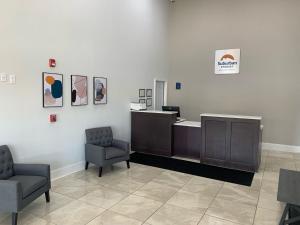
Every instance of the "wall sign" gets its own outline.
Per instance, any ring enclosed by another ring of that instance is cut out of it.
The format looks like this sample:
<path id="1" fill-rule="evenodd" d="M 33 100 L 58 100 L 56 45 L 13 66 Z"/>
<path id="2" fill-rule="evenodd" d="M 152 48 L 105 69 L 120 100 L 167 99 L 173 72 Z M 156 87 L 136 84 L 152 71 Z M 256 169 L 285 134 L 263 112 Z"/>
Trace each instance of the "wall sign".
<path id="1" fill-rule="evenodd" d="M 229 49 L 225 50 L 216 50 L 215 55 L 215 74 L 237 74 L 239 73 L 240 61 L 240 49 Z"/>

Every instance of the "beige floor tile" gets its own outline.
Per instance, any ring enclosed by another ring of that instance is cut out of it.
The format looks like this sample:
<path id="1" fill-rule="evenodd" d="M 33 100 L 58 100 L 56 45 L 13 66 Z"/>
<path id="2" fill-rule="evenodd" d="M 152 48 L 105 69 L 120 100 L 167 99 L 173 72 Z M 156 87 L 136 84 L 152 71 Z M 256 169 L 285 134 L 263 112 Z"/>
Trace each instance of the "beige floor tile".
<path id="1" fill-rule="evenodd" d="M 254 190 L 259 191 L 261 189 L 262 181 L 262 177 L 258 177 L 254 176 L 252 183 L 250 187 L 253 191 Z"/>
<path id="2" fill-rule="evenodd" d="M 277 200 L 277 192 L 272 192 L 272 190 L 268 191 L 263 191 L 263 189 L 260 193 L 260 195 L 258 203 L 258 207 L 262 208 L 267 209 L 278 211 L 284 210 L 283 209 L 285 205 L 285 204 L 278 201 Z"/>
<path id="3" fill-rule="evenodd" d="M 129 176 L 132 177 L 141 182 L 145 183 L 150 181 L 161 174 L 163 171 L 163 170 L 158 168 L 152 167 L 141 166 L 136 168 L 127 170 L 128 171 L 121 172 L 120 175 L 127 177 L 125 176 Z"/>
<path id="4" fill-rule="evenodd" d="M 192 177 L 191 175 L 176 172 L 168 171 L 164 171 L 166 172 L 162 172 L 159 176 L 152 180 L 155 182 L 163 184 L 168 184 L 166 185 L 172 186 L 176 188 L 180 188 L 184 186 Z"/>
<path id="5" fill-rule="evenodd" d="M 238 203 L 233 202 L 216 198 L 206 212 L 206 214 L 211 216 L 230 221 L 235 223 L 239 223 L 245 225 L 252 225 L 254 218 L 256 207 L 244 204 Z"/>
<path id="6" fill-rule="evenodd" d="M 72 187 L 68 186 L 57 186 L 52 188 L 52 191 L 57 193 L 62 194 L 75 199 L 78 199 L 87 194 L 93 191 L 100 189 L 102 187 L 99 185 L 95 185 L 91 186 L 83 186 L 75 187 L 77 186 Z"/>
<path id="7" fill-rule="evenodd" d="M 71 177 L 61 178 L 57 180 L 56 180 L 51 184 L 53 188 L 55 187 L 62 186 L 67 187 L 65 186 L 74 187 L 88 186 L 98 184 L 98 182 L 88 182 L 89 177 L 93 177 L 95 176 L 88 175 L 80 178 L 75 178 Z"/>
<path id="8" fill-rule="evenodd" d="M 256 206 L 258 201 L 259 195 L 259 191 L 255 190 L 252 189 L 252 188 L 234 184 L 225 183 L 225 184 L 220 191 L 217 196 L 217 198 L 224 200 L 227 200 L 236 203 L 241 203 L 249 205 Z"/>
<path id="9" fill-rule="evenodd" d="M 178 188 L 174 188 L 173 186 L 165 185 L 167 184 L 162 184 L 154 182 L 149 182 L 133 194 L 144 197 L 158 201 L 165 202 L 171 198 L 178 190 Z"/>
<path id="10" fill-rule="evenodd" d="M 262 182 L 261 191 L 265 191 L 264 192 L 272 194 L 277 195 L 278 189 L 278 182 L 269 180 L 263 180 Z"/>
<path id="11" fill-rule="evenodd" d="M 180 191 L 175 194 L 167 203 L 173 205 L 185 208 L 200 213 L 204 213 L 204 211 L 208 208 L 214 197 L 210 196 L 206 196 L 200 193 L 193 193 L 180 190 Z"/>
<path id="12" fill-rule="evenodd" d="M 140 221 L 143 222 L 149 218 L 156 210 L 162 206 L 162 203 L 157 201 L 138 196 L 132 195 L 129 196 L 110 209 L 113 211 L 117 213 L 119 213 L 130 218 L 132 218 Z"/>
<path id="13" fill-rule="evenodd" d="M 19 213 L 18 218 L 18 225 L 54 225 L 54 224 L 47 221 L 43 219 L 37 217 L 31 214 L 27 213 Z M 9 217 L 0 223 L 0 225 L 10 225 L 12 224 L 11 217 Z"/>
<path id="14" fill-rule="evenodd" d="M 49 203 L 46 203 L 46 201 L 44 195 L 41 196 L 33 202 L 26 207 L 23 211 L 27 213 L 30 213 L 38 217 L 43 217 L 52 212 L 74 201 L 74 199 L 68 197 L 54 192 L 50 192 L 50 196 L 51 200 Z"/>
<path id="15" fill-rule="evenodd" d="M 6 218 L 10 217 L 11 214 L 9 213 L 0 213 L 0 223 L 6 219 Z"/>
<path id="16" fill-rule="evenodd" d="M 258 208 L 257 209 L 254 224 L 255 225 L 278 225 L 282 214 L 282 211 L 275 211 L 266 209 Z"/>
<path id="17" fill-rule="evenodd" d="M 207 215 L 205 215 L 201 220 L 199 224 L 197 225 L 243 225 L 241 224 L 235 223 L 221 219 Z"/>
<path id="18" fill-rule="evenodd" d="M 124 216 L 114 212 L 107 210 L 109 211 L 106 211 L 102 214 L 93 220 L 89 223 L 86 225 L 140 225 L 143 223 L 141 222 Z"/>
<path id="19" fill-rule="evenodd" d="M 207 184 L 212 185 L 210 184 L 215 185 L 213 184 L 218 185 L 223 185 L 225 182 L 217 180 L 212 179 L 199 176 L 192 176 L 191 180 L 187 183 L 194 184 Z"/>
<path id="20" fill-rule="evenodd" d="M 100 184 L 103 185 L 105 187 L 110 188 L 121 191 L 125 192 L 132 193 L 136 191 L 140 188 L 146 184 L 132 177 L 122 177 L 116 179 L 114 178 Z"/>
<path id="21" fill-rule="evenodd" d="M 263 180 L 264 181 L 268 181 L 277 182 L 278 184 L 279 178 L 279 171 L 277 172 L 269 171 L 265 171 L 263 177 L 262 181 Z"/>
<path id="22" fill-rule="evenodd" d="M 187 183 L 181 190 L 188 192 L 197 193 L 201 194 L 205 196 L 212 196 L 212 197 L 216 196 L 218 192 L 219 192 L 223 185 L 222 183 L 208 183 L 210 182 L 204 183 L 202 184 L 191 181 Z"/>
<path id="23" fill-rule="evenodd" d="M 285 159 L 273 157 L 267 157 L 266 162 L 265 170 L 268 171 L 278 172 L 281 168 L 286 169 L 295 170 L 296 168 L 294 160 L 289 159 Z"/>
<path id="24" fill-rule="evenodd" d="M 146 222 L 152 225 L 197 225 L 203 214 L 199 213 L 180 207 L 167 204 L 166 204 L 162 207 L 151 216 Z"/>
<path id="25" fill-rule="evenodd" d="M 58 225 L 84 225 L 91 221 L 103 212 L 106 210 L 98 207 L 94 207 L 85 203 L 79 201 L 75 201 L 51 213 L 44 217 L 45 221 L 51 222 Z"/>
<path id="26" fill-rule="evenodd" d="M 102 187 L 102 188 L 99 189 L 95 191 L 91 192 L 84 196 L 79 199 L 81 201 L 95 206 L 100 207 L 107 209 L 108 209 L 123 199 L 128 196 L 128 193 Z"/>
<path id="27" fill-rule="evenodd" d="M 294 153 L 285 152 L 277 151 L 273 151 L 269 153 L 268 156 L 268 157 L 272 157 L 286 159 L 294 159 Z"/>

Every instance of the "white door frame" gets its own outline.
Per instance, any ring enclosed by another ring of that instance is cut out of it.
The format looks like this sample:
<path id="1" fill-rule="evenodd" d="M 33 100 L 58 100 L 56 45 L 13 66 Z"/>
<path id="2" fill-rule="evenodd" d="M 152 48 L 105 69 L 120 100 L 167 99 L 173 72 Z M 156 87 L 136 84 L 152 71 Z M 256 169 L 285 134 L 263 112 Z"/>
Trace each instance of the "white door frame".
<path id="1" fill-rule="evenodd" d="M 156 83 L 157 81 L 161 81 L 164 82 L 164 105 L 167 105 L 167 91 L 168 83 L 166 79 L 155 78 L 154 80 L 153 97 L 153 102 L 154 110 L 163 110 L 161 109 L 156 109 Z"/>

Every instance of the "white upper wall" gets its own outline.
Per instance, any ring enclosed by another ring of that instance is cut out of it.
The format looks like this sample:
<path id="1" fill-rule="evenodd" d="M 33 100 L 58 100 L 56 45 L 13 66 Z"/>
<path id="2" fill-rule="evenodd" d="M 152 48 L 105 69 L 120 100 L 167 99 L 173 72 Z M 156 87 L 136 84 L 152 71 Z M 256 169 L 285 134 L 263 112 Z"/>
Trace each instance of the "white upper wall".
<path id="1" fill-rule="evenodd" d="M 0 116 L 0 144 L 8 144 L 11 148 L 16 161 L 51 163 L 53 169 L 58 168 L 84 160 L 85 129 L 99 126 L 112 125 L 115 136 L 130 141 L 130 120 L 129 105 L 130 101 L 138 101 L 138 88 L 153 88 L 153 78 L 166 78 L 168 72 L 167 53 L 168 0 L 63 0 L 24 1 L 10 0 L 0 2 L 0 72 L 16 74 L 17 81 L 16 85 L 12 85 L 0 83 L 0 101 L 1 105 Z M 44 109 L 42 105 L 42 72 L 56 72 L 64 74 L 64 108 Z M 89 88 L 89 106 L 71 107 L 70 84 L 70 74 L 88 76 Z M 108 105 L 94 106 L 92 102 L 92 76 L 104 76 L 108 78 Z M 57 60 L 57 66 L 54 70 L 47 67 L 48 61 L 51 56 Z M 58 122 L 50 125 L 48 117 L 52 113 L 58 113 Z"/>

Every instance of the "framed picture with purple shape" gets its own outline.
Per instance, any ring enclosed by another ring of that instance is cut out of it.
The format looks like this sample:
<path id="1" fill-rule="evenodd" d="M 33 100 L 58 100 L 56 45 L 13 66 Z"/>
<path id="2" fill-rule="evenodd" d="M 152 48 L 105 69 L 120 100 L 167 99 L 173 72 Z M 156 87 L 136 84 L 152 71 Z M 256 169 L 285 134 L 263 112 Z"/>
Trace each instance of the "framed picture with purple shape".
<path id="1" fill-rule="evenodd" d="M 88 88 L 87 76 L 75 75 L 71 75 L 71 105 L 74 106 L 80 106 L 87 105 L 88 103 L 88 95 L 87 86 Z"/>
<path id="2" fill-rule="evenodd" d="M 96 105 L 103 104 L 107 104 L 107 78 L 101 77 L 94 77 L 93 80 L 93 92 L 94 104 Z"/>
<path id="3" fill-rule="evenodd" d="M 44 108 L 55 107 L 63 107 L 63 76 L 62 74 L 52 73 L 43 72 L 42 76 L 43 78 L 43 106 Z"/>

